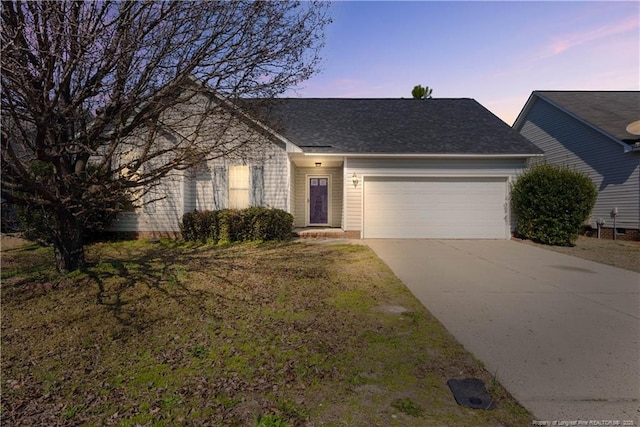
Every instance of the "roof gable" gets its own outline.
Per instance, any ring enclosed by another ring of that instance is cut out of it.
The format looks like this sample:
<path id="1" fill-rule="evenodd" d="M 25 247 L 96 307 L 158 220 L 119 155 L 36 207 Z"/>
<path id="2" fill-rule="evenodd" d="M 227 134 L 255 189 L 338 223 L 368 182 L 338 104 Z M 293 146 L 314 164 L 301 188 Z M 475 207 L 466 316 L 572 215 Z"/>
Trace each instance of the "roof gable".
<path id="1" fill-rule="evenodd" d="M 633 149 L 640 148 L 640 136 L 630 134 L 626 130 L 627 125 L 640 119 L 640 91 L 534 91 L 514 125 L 514 129 L 520 127 L 527 110 L 533 103 L 531 98 L 538 98 L 553 105 L 625 146 L 627 151 Z"/>
<path id="2" fill-rule="evenodd" d="M 275 99 L 270 106 L 268 121 L 274 130 L 306 152 L 315 153 L 367 154 L 516 155 L 536 155 L 542 153 L 539 149 L 473 99 L 430 99 L 426 100 L 402 99 L 293 98 Z"/>

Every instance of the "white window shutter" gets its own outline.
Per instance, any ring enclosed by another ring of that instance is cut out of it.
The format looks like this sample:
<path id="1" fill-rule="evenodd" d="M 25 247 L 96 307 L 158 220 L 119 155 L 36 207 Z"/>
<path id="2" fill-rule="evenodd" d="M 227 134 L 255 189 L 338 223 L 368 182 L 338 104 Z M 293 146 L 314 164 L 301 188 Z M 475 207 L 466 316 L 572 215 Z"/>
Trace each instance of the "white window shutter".
<path id="1" fill-rule="evenodd" d="M 264 169 L 263 165 L 255 165 L 251 167 L 251 187 L 250 196 L 251 194 L 250 203 L 251 206 L 264 206 Z"/>
<path id="2" fill-rule="evenodd" d="M 213 170 L 214 177 L 213 178 L 214 182 L 213 191 L 213 210 L 219 210 L 227 208 L 228 191 L 227 167 L 219 165 L 221 166 L 215 166 Z"/>

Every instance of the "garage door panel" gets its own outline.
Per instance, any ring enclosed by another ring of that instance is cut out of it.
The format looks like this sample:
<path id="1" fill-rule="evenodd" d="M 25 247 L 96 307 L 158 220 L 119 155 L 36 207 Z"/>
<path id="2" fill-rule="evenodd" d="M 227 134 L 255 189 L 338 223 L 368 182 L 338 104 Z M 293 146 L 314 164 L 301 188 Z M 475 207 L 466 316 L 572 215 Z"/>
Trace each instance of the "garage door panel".
<path id="1" fill-rule="evenodd" d="M 496 178 L 427 178 L 377 177 L 365 179 L 364 196 L 364 237 L 369 238 L 506 238 L 506 180 Z"/>

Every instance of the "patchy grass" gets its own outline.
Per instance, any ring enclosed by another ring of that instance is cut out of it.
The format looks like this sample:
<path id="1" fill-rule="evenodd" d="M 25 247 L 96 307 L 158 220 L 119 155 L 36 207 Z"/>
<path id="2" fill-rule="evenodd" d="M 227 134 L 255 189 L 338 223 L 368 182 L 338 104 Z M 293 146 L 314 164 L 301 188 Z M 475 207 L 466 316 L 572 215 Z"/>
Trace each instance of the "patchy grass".
<path id="1" fill-rule="evenodd" d="M 566 247 L 545 245 L 525 240 L 519 240 L 525 243 L 544 248 L 553 251 L 620 268 L 636 272 L 640 272 L 640 242 L 591 238 L 589 237 L 579 236 L 573 247 Z"/>
<path id="2" fill-rule="evenodd" d="M 224 247 L 191 243 L 130 241 L 87 246 L 88 270 L 61 276 L 53 270 L 51 249 L 31 245 L 2 249 L 2 423 L 8 425 L 189 425 L 286 426 L 317 425 L 463 426 L 530 425 L 532 417 L 497 384 L 490 388 L 499 408 L 493 411 L 479 411 L 457 406 L 445 382 L 450 378 L 479 377 L 489 384 L 493 377 L 429 314 L 393 274 L 368 248 L 361 246 L 333 246 L 292 243 L 237 244 Z M 408 311 L 392 310 L 388 307 L 402 307 Z"/>
<path id="3" fill-rule="evenodd" d="M 394 400 L 390 405 L 395 408 L 408 415 L 416 417 L 421 417 L 424 413 L 424 409 L 419 405 L 408 398 L 400 398 Z"/>

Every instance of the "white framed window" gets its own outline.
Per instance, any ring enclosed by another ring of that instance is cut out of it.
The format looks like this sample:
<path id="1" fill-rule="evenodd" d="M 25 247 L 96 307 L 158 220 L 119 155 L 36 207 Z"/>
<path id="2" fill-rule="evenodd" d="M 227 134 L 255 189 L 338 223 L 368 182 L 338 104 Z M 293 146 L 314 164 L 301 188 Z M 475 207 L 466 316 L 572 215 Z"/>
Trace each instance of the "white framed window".
<path id="1" fill-rule="evenodd" d="M 250 195 L 250 181 L 249 166 L 229 166 L 229 209 L 243 209 L 249 207 Z"/>

